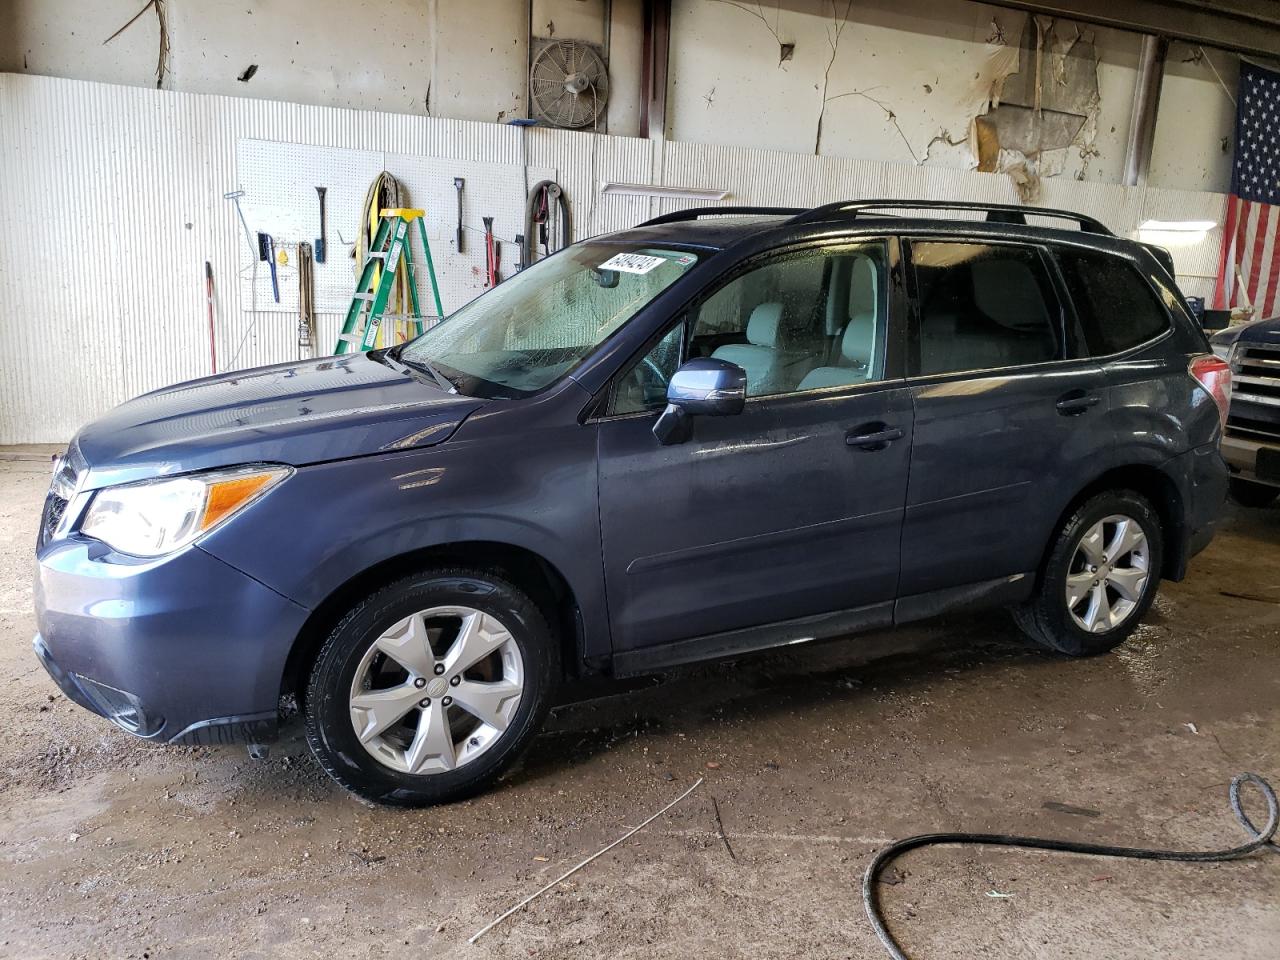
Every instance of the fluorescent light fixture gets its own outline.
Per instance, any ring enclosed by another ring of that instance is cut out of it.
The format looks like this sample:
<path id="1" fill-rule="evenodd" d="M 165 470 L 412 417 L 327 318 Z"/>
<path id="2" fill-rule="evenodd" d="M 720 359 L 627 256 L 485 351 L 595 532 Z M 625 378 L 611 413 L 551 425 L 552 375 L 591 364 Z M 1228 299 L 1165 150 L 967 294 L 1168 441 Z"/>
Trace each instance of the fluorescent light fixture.
<path id="1" fill-rule="evenodd" d="M 1142 231 L 1158 232 L 1197 233 L 1205 233 L 1213 229 L 1218 225 L 1216 221 L 1210 220 L 1194 220 L 1166 221 L 1151 219 L 1143 222 L 1138 229 Z"/>
<path id="2" fill-rule="evenodd" d="M 711 201 L 722 200 L 729 196 L 729 191 L 711 188 L 682 187 L 616 182 L 604 182 L 601 187 L 602 193 L 608 195 L 646 196 L 651 197 Z"/>

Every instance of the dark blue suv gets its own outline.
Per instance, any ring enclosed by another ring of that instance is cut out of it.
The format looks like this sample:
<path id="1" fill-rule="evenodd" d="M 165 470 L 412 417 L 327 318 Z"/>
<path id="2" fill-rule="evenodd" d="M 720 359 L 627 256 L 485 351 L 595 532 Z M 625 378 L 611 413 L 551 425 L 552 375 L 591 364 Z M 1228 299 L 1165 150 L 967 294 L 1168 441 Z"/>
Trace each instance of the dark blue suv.
<path id="1" fill-rule="evenodd" d="M 282 699 L 298 697 L 316 758 L 339 783 L 374 801 L 417 805 L 457 798 L 491 783 L 535 734 L 560 680 L 589 674 L 628 675 L 916 620 L 961 606 L 1006 605 L 1031 640 L 1070 656 L 1110 650 L 1137 626 L 1163 578 L 1178 580 L 1212 536 L 1229 477 L 1219 448 L 1230 376 L 1187 311 L 1164 252 L 1112 236 L 1099 222 L 1066 212 L 994 206 L 868 201 L 806 209 L 724 208 L 670 214 L 631 230 L 576 244 L 511 278 L 411 342 L 386 350 L 268 367 L 176 385 L 132 400 L 83 429 L 57 464 L 38 540 L 36 653 L 69 697 L 138 736 L 175 743 L 266 742 L 275 733 Z"/>

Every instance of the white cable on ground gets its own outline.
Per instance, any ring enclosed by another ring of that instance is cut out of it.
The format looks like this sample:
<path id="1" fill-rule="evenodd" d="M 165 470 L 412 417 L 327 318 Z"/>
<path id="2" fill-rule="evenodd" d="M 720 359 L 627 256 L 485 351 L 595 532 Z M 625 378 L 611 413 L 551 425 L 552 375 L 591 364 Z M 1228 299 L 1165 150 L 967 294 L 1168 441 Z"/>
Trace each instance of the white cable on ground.
<path id="1" fill-rule="evenodd" d="M 602 855 L 620 844 L 671 809 L 695 791 L 703 782 L 703 778 L 699 778 L 690 788 L 653 815 L 608 845 L 584 860 L 551 882 L 506 911 L 469 938 L 468 943 L 474 944 L 479 938 L 541 895 L 554 887 Z"/>

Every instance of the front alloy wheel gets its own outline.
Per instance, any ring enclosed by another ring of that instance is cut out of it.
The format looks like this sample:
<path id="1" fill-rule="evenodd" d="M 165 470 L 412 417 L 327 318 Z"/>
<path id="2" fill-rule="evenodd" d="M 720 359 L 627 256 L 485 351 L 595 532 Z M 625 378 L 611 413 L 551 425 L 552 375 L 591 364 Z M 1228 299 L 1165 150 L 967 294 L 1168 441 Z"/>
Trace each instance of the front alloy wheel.
<path id="1" fill-rule="evenodd" d="M 401 773 L 424 775 L 456 770 L 483 755 L 509 727 L 524 690 L 524 660 L 512 635 L 498 618 L 468 606 L 441 606 L 411 614 L 384 631 L 370 647 L 355 670 L 349 697 L 350 720 L 363 748 L 381 764 Z"/>
<path id="2" fill-rule="evenodd" d="M 308 684 L 304 708 L 309 746 L 326 772 L 349 790 L 373 802 L 417 806 L 460 799 L 486 787 L 511 764 L 542 724 L 559 674 L 558 648 L 541 607 L 514 584 L 489 570 L 438 569 L 390 583 L 356 606 L 339 622 L 317 655 Z"/>

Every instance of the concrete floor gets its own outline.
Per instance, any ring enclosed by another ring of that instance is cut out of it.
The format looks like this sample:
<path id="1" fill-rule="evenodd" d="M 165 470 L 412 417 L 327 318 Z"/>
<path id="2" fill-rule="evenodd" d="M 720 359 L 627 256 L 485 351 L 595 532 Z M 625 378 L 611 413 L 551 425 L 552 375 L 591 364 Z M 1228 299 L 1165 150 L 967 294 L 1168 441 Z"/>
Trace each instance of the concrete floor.
<path id="1" fill-rule="evenodd" d="M 63 699 L 31 655 L 31 550 L 49 467 L 38 451 L 0 467 L 0 957 L 386 957 L 406 947 L 438 957 L 782 958 L 881 957 L 858 902 L 859 875 L 875 848 L 892 838 L 940 830 L 1017 832 L 1103 842 L 1194 848 L 1232 846 L 1245 838 L 1228 811 L 1226 783 L 1240 769 L 1280 778 L 1280 512 L 1231 509 L 1223 532 L 1183 584 L 1167 585 L 1138 634 L 1113 655 L 1078 662 L 1053 658 L 1025 648 L 1002 613 L 956 617 L 903 630 L 680 672 L 646 689 L 561 707 L 524 762 L 489 795 L 448 808 L 402 811 L 364 807 L 330 784 L 314 766 L 294 726 L 267 761 L 250 761 L 241 748 L 160 748 L 138 743 Z M 1225 865 L 1158 864 L 963 848 L 933 848 L 900 860 L 900 882 L 883 889 L 894 928 L 914 957 L 1273 958 L 1280 939 L 1280 856 L 1268 853 Z M 701 775 L 707 782 L 682 805 L 471 946 L 465 939 L 491 918 L 667 803 Z M 714 797 L 733 852 L 717 837 Z"/>

